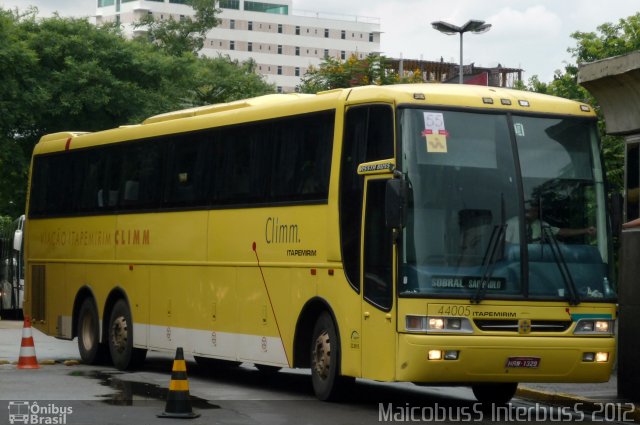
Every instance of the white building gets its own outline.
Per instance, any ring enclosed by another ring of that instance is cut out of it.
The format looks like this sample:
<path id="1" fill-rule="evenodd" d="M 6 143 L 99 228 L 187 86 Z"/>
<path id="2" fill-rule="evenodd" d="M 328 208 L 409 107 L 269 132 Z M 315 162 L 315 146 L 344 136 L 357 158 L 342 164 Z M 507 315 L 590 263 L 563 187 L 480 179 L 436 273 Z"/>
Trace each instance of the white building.
<path id="1" fill-rule="evenodd" d="M 223 11 L 218 16 L 220 24 L 210 31 L 201 54 L 209 56 L 224 55 L 241 61 L 252 58 L 256 61 L 258 71 L 281 92 L 293 92 L 310 65 L 318 65 L 325 56 L 344 59 L 355 53 L 359 59 L 380 51 L 380 22 L 378 18 L 328 14 L 317 12 L 292 10 L 292 0 L 272 0 L 268 3 L 244 0 L 218 0 L 218 7 Z M 132 24 L 146 14 L 151 14 L 160 19 L 167 19 L 171 16 L 176 19 L 193 14 L 191 7 L 184 4 L 184 0 L 98 0 L 96 24 L 119 20 L 128 35 L 134 35 Z"/>

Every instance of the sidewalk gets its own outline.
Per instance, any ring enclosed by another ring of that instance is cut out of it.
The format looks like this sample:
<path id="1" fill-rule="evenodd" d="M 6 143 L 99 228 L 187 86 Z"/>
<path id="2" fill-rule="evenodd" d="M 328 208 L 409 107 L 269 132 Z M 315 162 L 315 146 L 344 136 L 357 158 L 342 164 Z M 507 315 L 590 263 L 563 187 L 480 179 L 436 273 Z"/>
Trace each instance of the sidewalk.
<path id="1" fill-rule="evenodd" d="M 550 383 L 546 384 L 530 383 L 520 384 L 516 396 L 522 398 L 560 406 L 574 406 L 578 403 L 582 403 L 581 410 L 588 410 L 596 412 L 610 413 L 615 410 L 628 411 L 623 417 L 640 423 L 640 403 L 633 403 L 617 396 L 617 375 L 615 370 L 609 381 L 605 383 L 594 383 L 568 384 Z"/>

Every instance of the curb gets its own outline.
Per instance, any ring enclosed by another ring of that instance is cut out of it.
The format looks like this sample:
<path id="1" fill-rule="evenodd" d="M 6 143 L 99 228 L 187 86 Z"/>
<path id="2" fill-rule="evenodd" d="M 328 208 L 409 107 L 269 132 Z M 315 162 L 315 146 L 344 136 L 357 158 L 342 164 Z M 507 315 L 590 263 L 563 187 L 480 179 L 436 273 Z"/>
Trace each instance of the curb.
<path id="1" fill-rule="evenodd" d="M 640 405 L 617 399 L 605 400 L 596 400 L 579 396 L 574 394 L 547 391 L 530 388 L 526 387 L 519 387 L 516 393 L 518 397 L 530 400 L 540 401 L 549 404 L 563 406 L 575 406 L 576 403 L 581 403 L 589 410 L 594 411 L 606 404 L 621 405 L 621 410 L 624 414 L 624 418 L 633 420 L 635 422 L 640 423 Z M 633 409 L 628 408 L 629 404 L 635 404 Z"/>

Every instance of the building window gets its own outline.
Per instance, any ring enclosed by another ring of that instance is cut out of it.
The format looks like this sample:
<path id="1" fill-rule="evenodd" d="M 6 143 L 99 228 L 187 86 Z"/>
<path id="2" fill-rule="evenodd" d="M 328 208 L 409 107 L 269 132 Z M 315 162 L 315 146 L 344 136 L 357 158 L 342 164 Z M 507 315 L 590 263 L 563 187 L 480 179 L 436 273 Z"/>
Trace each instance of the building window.
<path id="1" fill-rule="evenodd" d="M 286 5 L 265 3 L 261 2 L 249 1 L 244 1 L 244 10 L 249 11 L 261 12 L 266 13 L 284 15 L 288 15 L 288 6 Z"/>
<path id="2" fill-rule="evenodd" d="M 278 66 L 277 69 L 277 75 L 282 75 L 282 66 Z"/>
<path id="3" fill-rule="evenodd" d="M 231 50 L 235 50 L 235 41 L 230 41 L 229 49 Z"/>
<path id="4" fill-rule="evenodd" d="M 295 35 L 300 35 L 300 26 L 296 26 L 295 29 Z"/>
<path id="5" fill-rule="evenodd" d="M 341 39 L 346 39 L 346 32 L 347 31 L 343 30 L 341 32 Z"/>
<path id="6" fill-rule="evenodd" d="M 228 9 L 232 9 L 239 10 L 240 8 L 240 1 L 238 0 L 219 0 L 219 2 L 218 6 L 221 8 Z"/>
<path id="7" fill-rule="evenodd" d="M 278 45 L 277 52 L 278 54 L 282 54 L 282 45 Z"/>
<path id="8" fill-rule="evenodd" d="M 340 56 L 342 60 L 345 60 L 346 56 L 346 52 L 345 51 L 341 51 L 341 52 Z"/>
<path id="9" fill-rule="evenodd" d="M 249 52 L 253 51 L 253 46 L 252 42 L 248 42 L 247 47 L 247 49 Z"/>
<path id="10" fill-rule="evenodd" d="M 277 86 L 277 93 L 283 93 L 283 89 L 282 86 Z"/>
<path id="11" fill-rule="evenodd" d="M 295 54 L 296 56 L 300 56 L 300 48 L 301 47 L 297 46 L 295 48 Z"/>
<path id="12" fill-rule="evenodd" d="M 253 30 L 253 23 L 252 21 L 248 21 L 248 30 L 251 31 Z"/>
<path id="13" fill-rule="evenodd" d="M 283 26 L 282 24 L 278 24 L 278 33 L 283 33 Z"/>
<path id="14" fill-rule="evenodd" d="M 329 56 L 329 51 L 328 49 L 324 49 L 324 57 L 326 60 Z"/>
<path id="15" fill-rule="evenodd" d="M 369 33 L 369 42 L 373 42 L 374 40 L 374 35 L 373 33 Z"/>
<path id="16" fill-rule="evenodd" d="M 295 67 L 294 75 L 297 77 L 300 76 L 300 69 L 299 67 Z"/>
<path id="17" fill-rule="evenodd" d="M 329 38 L 329 29 L 325 29 L 324 32 L 324 36 L 325 38 Z"/>
<path id="18" fill-rule="evenodd" d="M 236 20 L 232 19 L 230 21 L 230 29 L 235 29 L 235 21 Z"/>

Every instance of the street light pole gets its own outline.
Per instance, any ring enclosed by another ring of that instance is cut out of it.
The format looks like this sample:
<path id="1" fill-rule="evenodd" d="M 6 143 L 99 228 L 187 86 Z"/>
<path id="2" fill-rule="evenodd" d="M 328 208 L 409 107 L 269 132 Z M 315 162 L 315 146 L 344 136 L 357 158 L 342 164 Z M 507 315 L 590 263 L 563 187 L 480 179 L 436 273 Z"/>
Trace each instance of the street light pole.
<path id="1" fill-rule="evenodd" d="M 457 33 L 460 35 L 460 53 L 459 76 L 459 83 L 463 85 L 463 34 L 466 32 L 470 32 L 476 34 L 480 34 L 488 31 L 492 25 L 480 20 L 470 20 L 461 27 L 442 21 L 438 21 L 432 22 L 432 27 L 437 30 L 447 35 L 453 35 Z"/>

